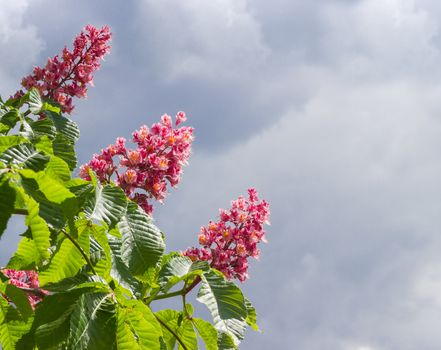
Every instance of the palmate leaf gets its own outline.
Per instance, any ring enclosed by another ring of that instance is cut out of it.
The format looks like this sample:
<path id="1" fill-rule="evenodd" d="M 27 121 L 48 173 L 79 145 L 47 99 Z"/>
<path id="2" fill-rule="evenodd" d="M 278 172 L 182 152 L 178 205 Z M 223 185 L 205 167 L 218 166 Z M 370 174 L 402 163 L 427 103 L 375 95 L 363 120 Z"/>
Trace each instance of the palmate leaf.
<path id="1" fill-rule="evenodd" d="M 12 284 L 9 283 L 4 285 L 5 287 L 2 293 L 8 297 L 10 301 L 14 304 L 17 310 L 20 314 L 23 320 L 27 321 L 33 312 L 32 308 L 30 304 L 27 296 L 24 291 Z"/>
<path id="2" fill-rule="evenodd" d="M 220 332 L 218 336 L 218 341 L 217 339 L 218 345 L 218 349 L 221 350 L 237 350 L 238 348 L 233 337 L 230 335 L 226 333 L 222 332 Z"/>
<path id="3" fill-rule="evenodd" d="M 31 88 L 28 93 L 26 93 L 22 98 L 22 102 L 28 102 L 31 113 L 35 114 L 39 114 L 43 106 L 43 102 L 40 95 L 39 91 L 35 88 Z"/>
<path id="4" fill-rule="evenodd" d="M 0 118 L 0 122 L 3 126 L 7 127 L 5 128 L 7 129 L 3 128 L 5 133 L 14 127 L 19 119 L 19 113 L 17 110 L 13 109 L 4 113 L 5 114 L 0 113 L 1 117 Z"/>
<path id="5" fill-rule="evenodd" d="M 16 349 L 29 350 L 36 346 L 40 349 L 111 349 L 115 341 L 116 319 L 115 314 L 116 306 L 106 285 L 99 283 L 92 283 L 87 287 L 81 287 L 71 290 L 47 296 L 38 304 L 30 332 L 19 341 Z M 84 343 L 90 339 L 89 347 Z M 65 344 L 76 344 L 76 346 L 70 346 Z"/>
<path id="6" fill-rule="evenodd" d="M 247 324 L 254 330 L 259 332 L 259 328 L 257 324 L 257 317 L 256 310 L 249 299 L 247 298 L 245 298 L 245 304 L 247 311 L 247 315 L 246 320 Z"/>
<path id="7" fill-rule="evenodd" d="M 83 266 L 87 263 L 80 251 L 73 243 L 72 241 L 67 238 L 62 240 L 58 250 L 54 254 L 48 266 L 40 272 L 39 277 L 41 285 L 53 282 L 57 282 L 65 278 L 75 276 Z M 89 238 L 91 231 L 87 225 L 84 225 L 78 228 L 78 239 L 76 240 L 85 253 L 89 254 L 90 248 L 90 242 Z"/>
<path id="8" fill-rule="evenodd" d="M 41 261 L 45 259 L 49 258 L 50 236 L 50 232 L 48 227 L 46 223 L 39 215 L 39 205 L 36 201 L 31 198 L 27 198 L 27 204 L 28 214 L 25 221 L 31 232 L 32 238 L 35 244 L 35 246 L 38 252 L 38 257 L 37 261 Z"/>
<path id="9" fill-rule="evenodd" d="M 195 331 L 192 322 L 188 318 L 184 317 L 182 313 L 175 310 L 163 310 L 156 312 L 156 314 L 161 324 L 167 325 L 167 327 L 163 327 L 164 340 L 165 340 L 168 349 L 171 350 L 175 348 L 175 344 L 178 343 L 178 349 L 181 350 L 183 349 L 182 345 L 177 340 L 175 336 L 170 332 L 169 328 L 178 336 L 180 340 L 185 346 L 189 350 L 198 350 L 197 339 Z"/>
<path id="10" fill-rule="evenodd" d="M 58 181 L 53 179 L 52 177 L 44 172 L 34 172 L 28 169 L 24 169 L 19 172 L 22 179 L 23 186 L 27 194 L 34 197 L 36 199 L 44 202 L 47 201 L 56 205 L 68 216 L 72 216 L 77 212 L 78 208 L 75 195 L 68 190 L 65 186 Z"/>
<path id="11" fill-rule="evenodd" d="M 133 296 L 138 296 L 140 292 L 142 286 L 140 282 L 133 276 L 129 269 L 124 263 L 121 258 L 121 240 L 115 237 L 109 236 L 108 239 L 108 244 L 110 249 L 111 259 L 111 268 L 110 273 L 111 277 L 115 279 L 121 286 L 127 289 L 131 292 Z"/>
<path id="12" fill-rule="evenodd" d="M 203 261 L 198 261 L 192 262 L 190 258 L 183 256 L 178 253 L 171 253 L 163 257 L 162 266 L 158 278 L 158 282 L 163 292 L 167 291 L 173 286 L 179 282 L 201 274 L 205 271 L 209 271 L 209 266 L 207 262 Z"/>
<path id="13" fill-rule="evenodd" d="M 49 156 L 45 155 L 37 150 L 30 144 L 24 143 L 19 144 L 9 148 L 0 155 L 0 162 L 3 162 L 5 165 L 14 164 L 23 166 L 24 168 L 28 168 L 36 171 L 43 170 L 49 160 Z"/>
<path id="14" fill-rule="evenodd" d="M 110 274 L 112 265 L 112 261 L 109 244 L 106 233 L 104 228 L 100 226 L 93 225 L 92 230 L 92 235 L 90 241 L 90 258 L 91 262 L 94 266 L 96 273 L 107 281 L 111 280 Z"/>
<path id="15" fill-rule="evenodd" d="M 129 268 L 132 273 L 136 276 L 141 276 L 146 272 L 148 268 L 153 267 L 157 264 L 161 257 L 165 248 L 165 244 L 161 232 L 157 227 L 153 225 L 152 219 L 135 203 L 129 202 L 126 213 L 122 218 L 118 226 L 122 236 L 121 255 L 121 259 Z"/>
<path id="16" fill-rule="evenodd" d="M 34 240 L 27 237 L 23 237 L 19 242 L 17 250 L 12 257 L 8 263 L 6 267 L 10 269 L 21 270 L 33 270 L 40 260 L 40 254 L 37 248 L 36 242 Z"/>
<path id="17" fill-rule="evenodd" d="M 132 333 L 132 329 L 127 319 L 128 317 L 128 313 L 127 309 L 119 307 L 118 310 L 118 318 L 116 338 L 117 342 L 117 350 L 142 350 L 138 342 L 134 333 Z"/>
<path id="18" fill-rule="evenodd" d="M 16 350 L 16 343 L 22 336 L 24 334 L 29 331 L 32 322 L 32 318 L 30 318 L 26 321 L 22 318 L 18 311 L 11 305 L 0 295 L 0 347 L 4 350 Z"/>
<path id="19" fill-rule="evenodd" d="M 29 141 L 23 137 L 21 136 L 16 135 L 13 135 L 9 136 L 1 136 L 0 139 L 0 153 L 3 152 L 9 148 L 13 146 L 15 146 L 22 143 L 28 143 Z"/>
<path id="20" fill-rule="evenodd" d="M 64 136 L 72 144 L 76 142 L 80 136 L 80 132 L 78 127 L 76 123 L 60 114 L 55 113 L 52 111 L 45 110 L 45 114 L 53 123 L 58 132 Z"/>
<path id="21" fill-rule="evenodd" d="M 161 327 L 150 308 L 138 300 L 122 300 L 118 310 L 117 348 L 120 350 L 142 349 L 161 350 L 161 341 L 163 337 L 163 333 Z"/>
<path id="22" fill-rule="evenodd" d="M 76 168 L 77 164 L 77 159 L 73 143 L 66 136 L 61 134 L 57 134 L 56 138 L 54 139 L 52 144 L 53 150 L 53 154 L 64 160 L 69 166 L 69 168 L 72 172 Z"/>
<path id="23" fill-rule="evenodd" d="M 125 195 L 121 188 L 107 184 L 103 186 L 98 182 L 94 192 L 89 193 L 88 198 L 85 204 L 85 211 L 86 215 L 89 219 L 93 219 L 104 222 L 111 227 L 118 223 L 126 211 L 127 205 L 127 200 Z"/>
<path id="24" fill-rule="evenodd" d="M 204 342 L 207 350 L 218 350 L 218 333 L 211 323 L 208 322 L 202 319 L 196 318 L 192 318 L 192 321 L 197 331 L 199 336 Z"/>
<path id="25" fill-rule="evenodd" d="M 9 177 L 5 176 L 2 180 L 0 177 L 0 235 L 0 239 L 7 226 L 8 221 L 12 214 L 14 209 L 14 205 L 16 197 L 16 193 L 14 189 L 9 186 L 8 181 Z"/>
<path id="26" fill-rule="evenodd" d="M 71 172 L 68 165 L 65 161 L 58 157 L 53 155 L 50 159 L 47 165 L 46 170 L 46 174 L 51 177 L 61 182 L 65 182 L 70 180 L 71 176 Z"/>
<path id="27" fill-rule="evenodd" d="M 232 335 L 237 345 L 243 339 L 247 324 L 245 320 L 247 316 L 247 311 L 243 294 L 235 284 L 225 279 L 222 273 L 212 270 L 202 275 L 202 285 L 197 296 L 197 300 L 207 306 L 213 318 L 215 328 L 219 331 Z"/>
<path id="28" fill-rule="evenodd" d="M 47 136 L 49 139 L 53 140 L 56 136 L 57 131 L 52 121 L 48 119 L 42 119 L 40 120 L 32 121 L 28 124 L 32 132 L 32 139 L 36 139 L 43 136 Z"/>
<path id="29" fill-rule="evenodd" d="M 67 349 L 90 350 L 112 349 L 116 341 L 116 328 L 117 324 L 116 311 L 116 305 L 111 294 L 105 293 L 86 293 L 81 296 L 76 308 L 73 312 L 70 321 L 70 332 L 66 347 Z"/>

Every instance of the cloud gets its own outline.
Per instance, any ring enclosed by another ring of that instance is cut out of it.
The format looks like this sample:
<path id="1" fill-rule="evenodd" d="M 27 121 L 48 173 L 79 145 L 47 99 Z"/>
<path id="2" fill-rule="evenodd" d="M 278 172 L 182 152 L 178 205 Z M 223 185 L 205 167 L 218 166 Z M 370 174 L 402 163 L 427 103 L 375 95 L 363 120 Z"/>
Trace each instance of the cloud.
<path id="1" fill-rule="evenodd" d="M 195 152 L 180 186 L 157 211 L 157 223 L 168 236 L 168 249 L 184 249 L 197 241 L 198 228 L 216 217 L 218 209 L 254 185 L 272 205 L 272 225 L 268 230 L 269 244 L 263 247 L 262 261 L 251 264 L 251 279 L 242 287 L 258 308 L 263 335 L 249 333 L 242 349 L 295 348 L 310 350 L 327 348 L 337 350 L 438 349 L 441 339 L 437 327 L 441 314 L 439 291 L 441 283 L 440 258 L 441 167 L 438 152 L 441 145 L 441 92 L 439 60 L 441 6 L 435 1 L 366 0 L 362 1 L 189 1 L 144 1 L 122 6 L 113 1 L 102 10 L 99 4 L 58 2 L 53 9 L 56 24 L 33 19 L 29 9 L 48 8 L 48 2 L 41 1 L 28 8 L 10 4 L 10 12 L 25 16 L 26 20 L 0 27 L 0 31 L 44 36 L 50 56 L 87 22 L 111 23 L 114 34 L 113 53 L 105 63 L 87 102 L 79 104 L 76 117 L 83 131 L 79 147 L 81 161 L 119 135 L 128 137 L 133 129 L 156 120 L 162 113 L 186 110 L 196 130 Z M 13 61 L 0 58 L 0 76 L 21 77 Z M 30 56 L 23 65 L 32 64 L 36 56 Z M 60 24 L 63 37 L 53 29 Z M 72 16 L 77 5 L 83 10 Z M 34 50 L 38 56 L 42 42 Z M 23 50 L 23 41 L 16 50 Z"/>
<path id="2" fill-rule="evenodd" d="M 27 0 L 18 0 L 16 1 L 7 1 L 2 3 L 2 10 L 0 13 L 0 53 L 0 80 L 2 83 L 0 94 L 6 98 L 13 94 L 19 86 L 19 82 L 16 77 L 23 73 L 24 68 L 27 68 L 43 48 L 43 41 L 38 37 L 36 27 L 28 24 L 22 20 L 29 4 Z"/>
<path id="3" fill-rule="evenodd" d="M 437 162 L 441 127 L 435 113 L 441 92 L 438 87 L 416 85 L 412 82 L 355 83 L 341 80 L 340 74 L 321 75 L 328 82 L 301 113 L 287 114 L 280 122 L 221 156 L 195 155 L 180 190 L 172 195 L 164 208 L 160 208 L 159 222 L 166 232 L 173 233 L 173 248 L 184 248 L 191 232 L 195 243 L 198 227 L 217 214 L 217 206 L 228 206 L 228 198 L 234 198 L 251 185 L 256 186 L 272 204 L 273 217 L 268 236 L 270 243 L 264 249 L 262 262 L 254 266 L 250 283 L 246 288 L 252 300 L 257 302 L 267 334 L 250 338 L 255 342 L 246 343 L 249 348 L 263 348 L 295 344 L 303 349 L 316 349 L 320 345 L 342 350 L 344 342 L 377 343 L 388 348 L 414 348 L 418 343 L 439 344 L 441 339 L 428 328 L 416 328 L 413 320 L 421 315 L 418 307 L 408 308 L 409 303 L 420 304 L 413 294 L 419 264 L 425 264 L 424 260 L 430 246 L 438 243 L 441 186 L 437 184 L 441 169 Z M 400 321 L 400 325 L 414 330 L 411 337 L 399 337 L 395 326 L 399 312 L 405 312 L 408 317 Z"/>

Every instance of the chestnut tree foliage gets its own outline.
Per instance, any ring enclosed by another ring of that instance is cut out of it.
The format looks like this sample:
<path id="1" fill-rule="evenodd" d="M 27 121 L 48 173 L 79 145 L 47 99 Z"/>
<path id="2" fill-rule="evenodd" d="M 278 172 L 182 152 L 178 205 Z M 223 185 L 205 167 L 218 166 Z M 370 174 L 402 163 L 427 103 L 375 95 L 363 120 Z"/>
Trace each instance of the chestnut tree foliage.
<path id="1" fill-rule="evenodd" d="M 265 240 L 263 228 L 269 217 L 268 203 L 258 199 L 255 189 L 249 189 L 247 198 L 241 197 L 234 201 L 230 210 L 220 210 L 219 221 L 210 221 L 201 231 L 198 238 L 201 248 L 189 248 L 181 252 L 165 253 L 165 236 L 152 220 L 153 202 L 164 200 L 168 188 L 176 186 L 190 153 L 193 128 L 177 126 L 186 119 L 184 112 L 178 112 L 175 125 L 167 114 L 150 128 L 143 126 L 133 134 L 134 149 L 128 149 L 122 137 L 80 168 L 80 177 L 74 177 L 78 163 L 74 147 L 80 136 L 78 126 L 69 116 L 74 109 L 73 98 L 84 97 L 102 58 L 109 52 L 110 30 L 106 27 L 99 29 L 89 25 L 75 38 L 72 51 L 65 47 L 61 54 L 49 59 L 43 68 L 38 67 L 21 81 L 23 88 L 8 99 L 0 99 L 0 239 L 12 216 L 23 216 L 27 229 L 21 235 L 17 249 L 6 266 L 0 268 L 0 344 L 3 349 L 159 349 L 163 350 L 180 349 L 237 349 L 248 326 L 258 331 L 255 309 L 233 280 L 245 281 L 248 276 L 248 258 L 260 255 L 256 244 Z M 157 300 L 178 297 L 183 306 L 178 310 L 152 311 L 151 306 Z M 198 302 L 205 304 L 212 316 L 210 322 L 194 315 L 193 307 L 188 301 L 189 293 L 194 293 Z"/>

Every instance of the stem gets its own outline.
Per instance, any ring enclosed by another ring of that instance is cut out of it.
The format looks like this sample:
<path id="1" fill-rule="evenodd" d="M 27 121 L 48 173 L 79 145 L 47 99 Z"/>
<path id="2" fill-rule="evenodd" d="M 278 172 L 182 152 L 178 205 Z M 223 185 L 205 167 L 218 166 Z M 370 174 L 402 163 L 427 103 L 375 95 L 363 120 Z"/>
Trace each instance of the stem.
<path id="1" fill-rule="evenodd" d="M 152 298 L 147 298 L 148 301 L 149 299 L 149 303 L 154 300 L 157 300 L 169 298 L 181 295 L 183 296 L 188 294 L 201 280 L 201 279 L 198 275 L 196 278 L 190 286 L 186 287 L 184 284 L 184 288 L 174 292 L 162 294 L 160 295 L 156 295 Z"/>
<path id="2" fill-rule="evenodd" d="M 82 255 L 91 269 L 94 275 L 97 275 L 96 271 L 95 271 L 93 266 L 90 260 L 82 248 L 74 238 L 70 235 L 63 229 L 60 231 L 63 232 L 66 237 L 72 242 Z"/>
<path id="3" fill-rule="evenodd" d="M 170 332 L 176 339 L 180 344 L 184 350 L 188 350 L 188 349 L 184 343 L 174 331 L 163 321 L 155 314 L 154 315 L 160 324 Z"/>
<path id="4" fill-rule="evenodd" d="M 184 291 L 183 289 L 173 292 L 159 295 L 158 295 L 153 298 L 153 300 L 157 300 L 169 298 L 180 295 L 183 295 Z"/>
<path id="5" fill-rule="evenodd" d="M 195 280 L 193 282 L 185 291 L 185 295 L 189 293 L 196 285 L 198 285 L 201 280 L 200 276 L 197 276 Z"/>
<path id="6" fill-rule="evenodd" d="M 186 306 L 186 293 L 183 293 L 182 295 L 183 311 L 187 319 L 191 319 L 192 318 L 190 314 L 188 312 Z M 187 282 L 185 282 L 183 289 L 184 290 L 186 290 L 187 284 Z"/>

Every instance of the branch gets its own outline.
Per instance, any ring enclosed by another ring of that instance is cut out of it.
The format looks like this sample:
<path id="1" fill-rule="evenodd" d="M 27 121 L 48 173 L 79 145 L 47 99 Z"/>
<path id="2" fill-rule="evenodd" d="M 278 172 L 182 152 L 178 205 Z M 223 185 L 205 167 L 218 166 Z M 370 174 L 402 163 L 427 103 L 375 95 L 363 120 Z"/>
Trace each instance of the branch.
<path id="1" fill-rule="evenodd" d="M 180 295 L 184 296 L 188 294 L 201 280 L 200 276 L 197 276 L 193 283 L 187 287 L 184 284 L 184 288 L 180 290 L 174 292 L 157 295 L 150 299 L 150 302 L 154 300 L 157 300 L 169 298 Z M 149 300 L 149 298 L 146 299 Z"/>
<path id="2" fill-rule="evenodd" d="M 152 300 L 157 300 L 169 298 L 180 295 L 183 295 L 184 291 L 183 289 L 173 292 L 169 293 L 167 293 L 155 296 Z"/>
<path id="3" fill-rule="evenodd" d="M 195 280 L 193 282 L 185 291 L 185 295 L 189 293 L 196 285 L 198 285 L 201 280 L 200 276 L 197 276 Z"/>
<path id="4" fill-rule="evenodd" d="M 184 343 L 174 331 L 163 321 L 155 314 L 154 315 L 160 324 L 170 332 L 176 339 L 180 344 L 184 350 L 188 350 L 188 349 Z"/>
<path id="5" fill-rule="evenodd" d="M 80 252 L 87 263 L 91 269 L 94 275 L 97 275 L 96 271 L 95 271 L 93 266 L 90 260 L 82 248 L 75 239 L 71 236 L 63 229 L 60 231 L 63 232 L 66 237 L 71 241 Z"/>

